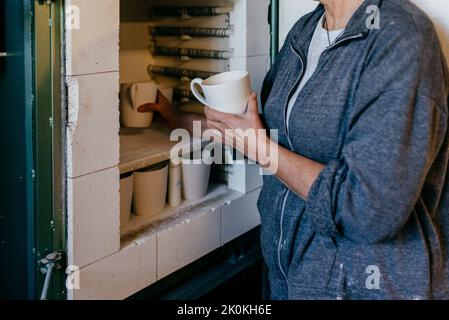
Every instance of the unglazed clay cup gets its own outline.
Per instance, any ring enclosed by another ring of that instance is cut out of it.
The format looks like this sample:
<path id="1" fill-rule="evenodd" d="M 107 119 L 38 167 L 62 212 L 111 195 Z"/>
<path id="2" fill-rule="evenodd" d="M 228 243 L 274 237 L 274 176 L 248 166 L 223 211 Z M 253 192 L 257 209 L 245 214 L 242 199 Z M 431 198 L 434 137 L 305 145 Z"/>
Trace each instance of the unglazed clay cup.
<path id="1" fill-rule="evenodd" d="M 170 160 L 169 168 L 169 172 L 168 193 L 168 204 L 172 207 L 177 207 L 181 204 L 182 198 L 182 169 L 180 164 L 175 164 Z"/>
<path id="2" fill-rule="evenodd" d="M 154 114 L 151 112 L 140 113 L 137 109 L 142 105 L 150 103 L 155 103 L 157 99 L 157 93 L 158 89 L 171 103 L 173 98 L 173 88 L 168 86 L 158 84 L 152 81 L 148 81 L 146 82 L 138 82 L 127 84 L 122 84 L 120 92 L 120 108 L 123 125 L 128 128 L 147 128 L 151 126 Z"/>
<path id="3" fill-rule="evenodd" d="M 168 164 L 165 162 L 134 172 L 134 188 L 133 203 L 134 213 L 139 216 L 154 216 L 160 213 L 165 208 L 167 191 L 168 175 Z"/>
<path id="4" fill-rule="evenodd" d="M 189 200 L 196 200 L 204 197 L 207 193 L 211 168 L 211 165 L 204 161 L 204 157 L 209 157 L 209 154 L 203 156 L 203 151 L 200 156 L 200 154 L 194 152 L 182 156 L 181 160 L 182 162 L 182 192 L 184 199 Z"/>
<path id="5" fill-rule="evenodd" d="M 130 84 L 121 84 L 120 95 L 120 112 L 123 125 L 128 128 L 147 128 L 151 126 L 153 118 L 153 112 L 142 113 L 138 111 L 139 103 L 142 101 L 147 101 L 141 104 L 156 102 L 157 92 L 157 88 L 155 84 L 150 84 L 146 85 L 135 83 Z"/>
<path id="6" fill-rule="evenodd" d="M 133 188 L 134 180 L 133 173 L 130 173 L 121 175 L 120 180 L 120 227 L 122 228 L 128 224 L 131 214 L 133 194 Z"/>

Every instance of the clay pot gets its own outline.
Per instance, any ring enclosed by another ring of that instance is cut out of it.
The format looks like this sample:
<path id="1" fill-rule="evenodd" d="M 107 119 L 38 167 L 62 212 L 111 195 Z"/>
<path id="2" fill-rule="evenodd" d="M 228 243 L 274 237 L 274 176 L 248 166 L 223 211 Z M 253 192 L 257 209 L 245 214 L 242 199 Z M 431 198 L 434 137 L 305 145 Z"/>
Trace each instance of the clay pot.
<path id="1" fill-rule="evenodd" d="M 168 171 L 168 164 L 165 162 L 134 172 L 134 190 L 133 203 L 134 213 L 139 216 L 154 216 L 161 212 L 165 208 L 167 191 Z"/>
<path id="2" fill-rule="evenodd" d="M 144 100 L 138 96 L 145 91 L 145 103 L 152 103 L 156 102 L 156 96 L 157 92 L 156 85 L 150 85 L 146 86 L 144 91 L 144 86 L 136 84 L 122 84 L 120 92 L 120 110 L 122 122 L 125 127 L 132 128 L 146 128 L 150 127 L 153 119 L 153 112 L 146 113 L 142 113 L 137 110 L 140 105 L 134 104 Z"/>
<path id="3" fill-rule="evenodd" d="M 182 200 L 182 172 L 180 164 L 176 165 L 172 162 L 170 162 L 169 167 L 169 172 L 168 195 L 168 204 L 172 207 L 176 207 L 180 205 Z"/>
<path id="4" fill-rule="evenodd" d="M 204 162 L 204 157 L 209 157 L 210 155 L 201 156 L 196 153 L 191 153 L 186 155 L 181 158 L 182 164 L 182 191 L 184 199 L 189 200 L 196 200 L 204 197 L 207 193 L 209 181 L 211 165 Z"/>
<path id="5" fill-rule="evenodd" d="M 133 194 L 133 190 L 134 178 L 132 172 L 127 174 L 121 175 L 120 180 L 120 227 L 123 228 L 129 221 L 131 215 L 131 211 Z"/>
<path id="6" fill-rule="evenodd" d="M 147 128 L 151 126 L 154 114 L 151 112 L 142 113 L 138 111 L 138 107 L 144 104 L 151 103 L 155 103 L 157 99 L 157 91 L 160 90 L 163 95 L 171 102 L 173 98 L 173 88 L 157 84 L 151 81 L 149 82 L 139 82 L 128 84 L 122 84 L 120 92 L 120 106 L 122 122 L 125 127 L 132 128 Z"/>

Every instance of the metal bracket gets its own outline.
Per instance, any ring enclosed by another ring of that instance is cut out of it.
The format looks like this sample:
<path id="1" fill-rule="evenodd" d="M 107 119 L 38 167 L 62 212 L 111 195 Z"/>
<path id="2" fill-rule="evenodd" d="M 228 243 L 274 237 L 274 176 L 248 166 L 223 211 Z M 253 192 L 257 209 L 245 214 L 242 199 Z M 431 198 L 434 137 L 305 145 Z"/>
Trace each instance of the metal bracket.
<path id="1" fill-rule="evenodd" d="M 48 4 L 49 5 L 56 2 L 58 0 L 36 0 L 38 1 L 40 5 Z"/>
<path id="2" fill-rule="evenodd" d="M 58 252 L 54 252 L 49 254 L 44 258 L 39 261 L 39 269 L 42 274 L 45 275 L 45 279 L 44 284 L 41 295 L 41 300 L 47 300 L 48 291 L 50 284 L 51 279 L 54 271 L 62 268 L 61 259 L 62 261 L 62 253 Z"/>
<path id="3" fill-rule="evenodd" d="M 0 58 L 5 57 L 3 58 L 16 56 L 20 55 L 20 53 L 14 52 L 0 52 Z"/>

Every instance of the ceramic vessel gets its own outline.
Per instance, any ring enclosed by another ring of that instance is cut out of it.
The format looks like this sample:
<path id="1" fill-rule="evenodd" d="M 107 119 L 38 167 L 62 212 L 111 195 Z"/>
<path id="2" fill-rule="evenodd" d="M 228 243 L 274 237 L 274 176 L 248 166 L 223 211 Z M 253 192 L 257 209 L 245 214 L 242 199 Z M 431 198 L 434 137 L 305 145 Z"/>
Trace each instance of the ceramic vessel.
<path id="1" fill-rule="evenodd" d="M 149 103 L 155 103 L 157 100 L 157 93 L 158 89 L 171 103 L 173 99 L 173 88 L 168 86 L 158 84 L 152 81 L 146 82 L 138 82 L 127 84 L 122 84 L 120 92 L 120 106 L 122 122 L 125 127 L 132 128 L 147 128 L 151 126 L 154 114 L 151 112 L 142 113 L 137 110 L 142 105 Z"/>
<path id="2" fill-rule="evenodd" d="M 134 190 L 133 203 L 134 213 L 139 216 L 153 216 L 158 214 L 165 208 L 167 191 L 168 169 L 167 163 L 162 163 L 134 172 Z"/>
<path id="3" fill-rule="evenodd" d="M 209 179 L 210 175 L 211 165 L 206 163 L 204 160 L 205 157 L 210 157 L 210 155 L 205 155 L 204 156 L 202 152 L 201 155 L 194 152 L 183 156 L 181 159 L 182 163 L 182 192 L 184 199 L 189 200 L 196 200 L 204 197 L 207 193 L 209 183 Z"/>
<path id="4" fill-rule="evenodd" d="M 121 84 L 120 95 L 120 112 L 123 125 L 128 128 L 146 128 L 150 127 L 153 119 L 153 112 L 142 113 L 138 111 L 139 103 L 142 101 L 147 101 L 141 104 L 148 103 L 156 103 L 157 89 L 155 84 L 142 85 L 133 83 L 135 84 Z M 146 99 L 139 97 L 144 95 Z"/>
<path id="5" fill-rule="evenodd" d="M 131 211 L 133 194 L 133 190 L 134 178 L 132 173 L 121 175 L 120 180 L 120 227 L 123 228 L 129 221 L 131 215 Z"/>
<path id="6" fill-rule="evenodd" d="M 168 195 L 168 204 L 172 207 L 176 207 L 180 205 L 182 200 L 182 174 L 181 165 L 177 163 L 177 165 L 170 161 L 169 170 Z"/>
<path id="7" fill-rule="evenodd" d="M 212 108 L 222 112 L 234 114 L 242 114 L 246 111 L 248 99 L 251 93 L 250 77 L 248 71 L 227 71 L 229 72 L 220 73 L 205 80 L 198 78 L 191 81 L 191 92 L 201 103 Z M 203 95 L 198 91 L 197 86 L 201 87 Z"/>

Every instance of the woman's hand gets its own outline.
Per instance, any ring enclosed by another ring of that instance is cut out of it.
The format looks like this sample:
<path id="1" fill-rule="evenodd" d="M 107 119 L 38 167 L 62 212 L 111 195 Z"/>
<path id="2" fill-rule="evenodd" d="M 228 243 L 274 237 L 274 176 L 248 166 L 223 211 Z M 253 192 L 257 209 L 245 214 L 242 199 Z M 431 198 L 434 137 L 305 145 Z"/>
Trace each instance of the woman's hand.
<path id="1" fill-rule="evenodd" d="M 223 113 L 207 108 L 205 110 L 207 126 L 212 129 L 217 130 L 222 137 L 224 143 L 235 148 L 244 154 L 249 158 L 257 162 L 268 171 L 275 175 L 285 184 L 298 195 L 306 199 L 311 187 L 325 166 L 324 165 L 295 153 L 279 145 L 275 142 L 269 139 L 258 113 L 257 96 L 252 94 L 248 103 L 248 109 L 246 113 L 242 115 L 236 115 Z"/>
<path id="2" fill-rule="evenodd" d="M 143 105 L 138 108 L 138 112 L 157 112 L 161 116 L 163 124 L 172 130 L 180 128 L 185 129 L 189 131 L 191 135 L 195 135 L 198 131 L 194 129 L 194 122 L 200 122 L 203 131 L 206 127 L 206 120 L 204 115 L 195 114 L 191 113 L 187 113 L 180 111 L 158 90 L 157 98 L 157 102 Z M 196 138 L 203 138 L 200 136 Z"/>
<path id="3" fill-rule="evenodd" d="M 246 156 L 259 163 L 264 162 L 262 158 L 262 154 L 267 155 L 265 151 L 269 143 L 265 128 L 260 118 L 258 111 L 257 95 L 253 92 L 248 101 L 248 105 L 247 112 L 242 115 L 237 115 L 220 112 L 207 107 L 205 108 L 206 122 L 208 129 L 218 130 L 217 135 L 222 137 L 222 142 L 228 145 L 235 148 Z"/>
<path id="4" fill-rule="evenodd" d="M 179 121 L 181 117 L 181 112 L 177 110 L 175 106 L 158 90 L 157 95 L 157 103 L 151 103 L 139 106 L 138 111 L 141 112 L 156 112 L 162 116 L 164 124 L 170 129 L 174 129 L 179 127 Z"/>

